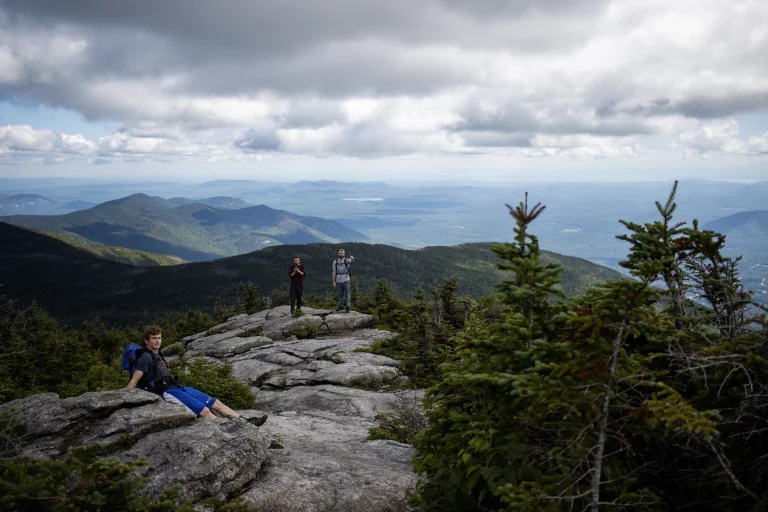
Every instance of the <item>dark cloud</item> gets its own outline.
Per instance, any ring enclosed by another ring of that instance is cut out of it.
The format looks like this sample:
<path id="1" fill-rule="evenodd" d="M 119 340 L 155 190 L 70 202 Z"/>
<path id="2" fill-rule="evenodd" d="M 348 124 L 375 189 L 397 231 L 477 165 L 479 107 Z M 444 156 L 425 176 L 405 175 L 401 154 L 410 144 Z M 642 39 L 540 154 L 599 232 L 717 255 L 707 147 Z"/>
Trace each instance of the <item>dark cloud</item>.
<path id="1" fill-rule="evenodd" d="M 464 120 L 453 129 L 458 132 L 479 132 L 483 134 L 503 134 L 516 137 L 520 134 L 526 139 L 536 133 L 559 135 L 583 134 L 621 137 L 635 135 L 647 135 L 656 132 L 643 118 L 635 119 L 624 116 L 620 118 L 610 105 L 599 108 L 592 113 L 588 108 L 581 108 L 572 113 L 570 106 L 554 106 L 549 108 L 549 117 L 538 119 L 530 112 L 536 108 L 526 107 L 513 103 L 509 103 L 497 108 L 484 110 L 476 104 L 472 104 L 465 113 Z M 482 135 L 480 139 L 488 136 Z M 509 144 L 499 144 L 505 146 Z M 542 104 L 541 109 L 545 108 Z"/>
<path id="2" fill-rule="evenodd" d="M 531 147 L 530 136 L 525 134 L 508 133 L 493 131 L 467 131 L 456 133 L 463 138 L 467 147 Z"/>
<path id="3" fill-rule="evenodd" d="M 356 0 L 284 0 L 277 2 L 245 0 L 223 0 L 212 2 L 205 0 L 133 0 L 129 2 L 107 2 L 100 0 L 3 0 L 0 5 L 14 15 L 43 19 L 49 22 L 63 21 L 93 27 L 123 27 L 144 32 L 160 34 L 196 47 L 201 46 L 223 48 L 250 54 L 282 54 L 320 43 L 358 39 L 362 37 L 380 37 L 412 42 L 442 42 L 467 44 L 489 42 L 488 36 L 495 37 L 495 43 L 516 41 L 515 33 L 492 30 L 500 21 L 513 20 L 527 14 L 541 14 L 556 19 L 561 16 L 593 17 L 606 7 L 607 0 L 587 0 L 579 3 L 566 0 L 419 0 L 397 0 L 386 2 L 372 2 Z M 567 44 L 563 33 L 554 38 L 549 34 L 540 34 L 540 42 L 554 41 L 558 44 Z M 456 21 L 463 21 L 463 31 L 457 31 Z"/>
<path id="4" fill-rule="evenodd" d="M 653 117 L 675 115 L 680 115 L 697 119 L 713 119 L 720 118 L 764 110 L 768 110 L 768 91 L 754 92 L 743 92 L 735 90 L 726 94 L 714 95 L 697 95 L 681 100 L 674 101 L 664 98 L 651 101 L 645 104 L 638 104 L 630 108 L 625 108 L 620 111 L 633 116 L 640 116 Z M 614 114 L 618 112 L 611 107 L 611 110 L 601 114 Z"/>
<path id="5" fill-rule="evenodd" d="M 458 131 L 504 132 L 533 131 L 540 127 L 540 123 L 534 119 L 529 110 L 518 104 L 508 103 L 500 107 L 487 106 L 483 107 L 483 102 L 476 102 L 469 105 L 464 114 L 464 120 L 454 128 Z"/>
<path id="6" fill-rule="evenodd" d="M 98 166 L 103 165 L 107 165 L 112 163 L 110 160 L 102 158 L 95 158 L 91 163 L 91 165 L 96 165 Z"/>
<path id="7" fill-rule="evenodd" d="M 644 6 L 640 0 L 397 0 L 386 2 L 354 0 L 218 0 L 139 0 L 111 2 L 103 0 L 0 0 L 0 99 L 38 103 L 75 110 L 90 120 L 111 120 L 123 127 L 100 142 L 98 156 L 115 159 L 127 154 L 187 156 L 198 151 L 210 158 L 227 158 L 220 151 L 338 154 L 370 158 L 423 152 L 461 154 L 456 140 L 471 148 L 527 148 L 542 135 L 550 148 L 559 143 L 577 153 L 578 144 L 600 144 L 599 152 L 611 153 L 609 140 L 655 135 L 682 118 L 715 119 L 768 108 L 768 90 L 754 90 L 768 70 L 768 60 L 758 62 L 767 49 L 747 28 L 722 19 L 700 32 L 711 38 L 688 48 L 658 24 L 658 13 L 676 15 L 668 6 Z M 85 154 L 94 151 L 90 143 L 64 138 L 53 145 L 59 153 Z M 734 58 L 710 57 L 710 43 L 723 43 Z M 717 78 L 731 72 L 729 89 Z M 755 15 L 748 20 L 759 27 L 761 17 Z M 348 105 L 354 99 L 376 105 Z"/>
<path id="8" fill-rule="evenodd" d="M 183 0 L 108 2 L 97 0 L 0 0 L 0 7 L 11 15 L 12 24 L 34 30 L 40 24 L 53 28 L 63 24 L 73 31 L 79 30 L 89 38 L 81 68 L 82 80 L 134 78 L 151 79 L 174 73 L 184 75 L 176 90 L 212 94 L 238 94 L 266 89 L 294 94 L 309 91 L 332 97 L 359 94 L 426 94 L 474 80 L 476 71 L 451 55 L 429 51 L 429 47 L 505 49 L 529 53 L 565 49 L 588 40 L 592 35 L 588 23 L 574 22 L 603 8 L 605 0 L 578 2 L 578 8 L 563 0 L 488 2 L 421 0 L 399 0 L 392 2 L 289 0 L 278 2 Z M 527 20 L 523 14 L 547 13 L 547 19 Z M 413 51 L 420 46 L 427 48 L 424 52 Z"/>
<path id="9" fill-rule="evenodd" d="M 252 152 L 277 151 L 280 147 L 281 142 L 274 129 L 266 127 L 264 128 L 251 128 L 244 132 L 241 136 L 236 139 L 234 143 L 236 147 L 242 150 Z"/>
<path id="10" fill-rule="evenodd" d="M 700 96 L 689 98 L 678 103 L 676 110 L 689 117 L 704 119 L 718 118 L 762 110 L 768 109 L 768 90 L 764 91 L 751 93 L 741 93 L 735 92 L 730 95 L 716 96 Z"/>

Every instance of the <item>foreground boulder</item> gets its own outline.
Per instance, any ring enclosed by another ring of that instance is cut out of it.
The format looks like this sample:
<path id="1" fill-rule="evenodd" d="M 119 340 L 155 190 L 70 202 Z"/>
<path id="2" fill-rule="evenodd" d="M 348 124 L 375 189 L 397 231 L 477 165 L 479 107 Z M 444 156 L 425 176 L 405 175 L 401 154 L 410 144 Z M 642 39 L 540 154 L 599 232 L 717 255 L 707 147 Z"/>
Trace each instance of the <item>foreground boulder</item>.
<path id="1" fill-rule="evenodd" d="M 271 411 L 269 420 L 261 429 L 279 438 L 286 449 L 270 450 L 268 465 L 264 468 L 260 480 L 243 496 L 264 511 L 380 511 L 388 508 L 393 511 L 406 510 L 407 501 L 415 486 L 416 476 L 411 470 L 410 461 L 413 451 L 412 446 L 392 441 L 366 441 L 368 429 L 374 426 L 373 418 L 377 412 L 387 412 L 414 400 L 413 392 L 382 393 L 329 385 L 296 387 L 285 390 L 260 392 L 257 404 L 261 409 L 250 414 L 257 415 L 263 410 Z"/>
<path id="2" fill-rule="evenodd" d="M 225 497 L 255 482 L 266 459 L 271 439 L 266 433 L 246 422 L 221 419 L 197 420 L 181 406 L 165 402 L 158 395 L 135 389 L 123 389 L 85 395 L 61 400 L 56 394 L 37 395 L 0 405 L 0 413 L 8 412 L 24 432 L 19 443 L 20 455 L 33 458 L 62 456 L 71 446 L 88 445 L 98 442 L 106 444 L 106 454 L 129 460 L 141 456 L 148 457 L 148 465 L 141 468 L 140 473 L 152 479 L 145 492 L 157 495 L 168 486 L 179 484 L 183 487 L 182 498 L 196 502 L 209 497 Z"/>

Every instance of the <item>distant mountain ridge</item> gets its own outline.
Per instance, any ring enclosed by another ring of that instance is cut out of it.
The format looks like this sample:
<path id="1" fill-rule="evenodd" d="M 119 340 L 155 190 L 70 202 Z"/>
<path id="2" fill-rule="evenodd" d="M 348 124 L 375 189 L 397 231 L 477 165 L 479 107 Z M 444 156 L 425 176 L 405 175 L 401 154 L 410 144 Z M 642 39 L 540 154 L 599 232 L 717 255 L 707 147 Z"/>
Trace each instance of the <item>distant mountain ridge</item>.
<path id="1" fill-rule="evenodd" d="M 286 289 L 288 285 L 288 268 L 295 253 L 300 255 L 307 268 L 305 294 L 336 293 L 330 286 L 331 264 L 340 245 L 333 244 L 282 245 L 219 260 L 164 267 L 136 267 L 109 261 L 45 235 L 0 222 L 0 244 L 9 249 L 0 252 L 3 292 L 27 305 L 35 299 L 55 316 L 66 322 L 78 322 L 89 316 L 98 316 L 107 321 L 128 324 L 150 319 L 170 311 L 180 311 L 188 308 L 210 310 L 217 298 L 233 300 L 239 283 L 253 282 L 263 295 L 275 289 Z M 478 296 L 495 292 L 495 284 L 508 277 L 510 273 L 497 269 L 500 260 L 490 250 L 490 243 L 406 250 L 380 244 L 344 243 L 347 254 L 357 256 L 352 271 L 362 291 L 371 291 L 377 279 L 384 278 L 401 297 L 409 296 L 417 285 L 427 290 L 434 280 L 441 280 L 454 274 L 458 276 L 460 291 Z M 563 290 L 570 295 L 583 293 L 588 287 L 604 281 L 623 279 L 622 274 L 582 259 L 544 252 L 543 261 L 562 263 L 566 268 L 562 276 Z"/>
<path id="2" fill-rule="evenodd" d="M 752 230 L 757 234 L 761 234 L 768 231 L 768 210 L 754 210 L 752 211 L 740 212 L 724 217 L 716 219 L 705 224 L 705 228 L 725 234 L 739 230 Z"/>
<path id="3" fill-rule="evenodd" d="M 28 228 L 58 233 L 73 233 L 86 240 L 108 245 L 155 253 L 172 255 L 190 261 L 202 261 L 246 253 L 273 245 L 367 240 L 366 236 L 335 221 L 314 217 L 306 217 L 260 205 L 236 209 L 223 209 L 181 198 L 169 200 L 144 194 L 134 194 L 126 197 L 106 202 L 89 209 L 56 216 L 42 216 L 20 215 L 0 218 L 5 222 Z M 233 198 L 210 198 L 219 203 L 228 202 Z M 185 202 L 177 207 L 173 202 Z"/>
<path id="4" fill-rule="evenodd" d="M 754 210 L 737 213 L 708 222 L 703 227 L 726 235 L 725 254 L 732 256 L 743 256 L 740 266 L 741 279 L 746 288 L 755 292 L 757 301 L 768 304 L 768 210 Z"/>

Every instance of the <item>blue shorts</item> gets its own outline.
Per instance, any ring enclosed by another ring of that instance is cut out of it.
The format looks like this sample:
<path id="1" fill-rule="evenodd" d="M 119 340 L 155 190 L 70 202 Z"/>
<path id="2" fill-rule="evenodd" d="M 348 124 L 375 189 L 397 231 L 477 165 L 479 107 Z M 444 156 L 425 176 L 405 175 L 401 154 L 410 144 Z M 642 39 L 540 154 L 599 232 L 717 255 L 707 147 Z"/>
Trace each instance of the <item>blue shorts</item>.
<path id="1" fill-rule="evenodd" d="M 179 404 L 184 406 L 198 417 L 204 408 L 211 410 L 217 399 L 213 398 L 191 387 L 178 387 L 174 386 L 169 388 L 164 392 L 163 397 L 168 402 Z"/>

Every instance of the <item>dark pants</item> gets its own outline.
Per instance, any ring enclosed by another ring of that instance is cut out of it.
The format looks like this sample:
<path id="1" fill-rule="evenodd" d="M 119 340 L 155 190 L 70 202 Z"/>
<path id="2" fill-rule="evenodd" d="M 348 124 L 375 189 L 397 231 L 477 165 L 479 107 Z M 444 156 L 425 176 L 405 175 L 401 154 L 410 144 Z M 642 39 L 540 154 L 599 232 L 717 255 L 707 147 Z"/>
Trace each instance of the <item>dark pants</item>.
<path id="1" fill-rule="evenodd" d="M 296 303 L 296 307 L 300 309 L 302 305 L 303 285 L 291 284 L 290 287 L 290 307 L 292 312 L 294 309 L 294 303 Z"/>

